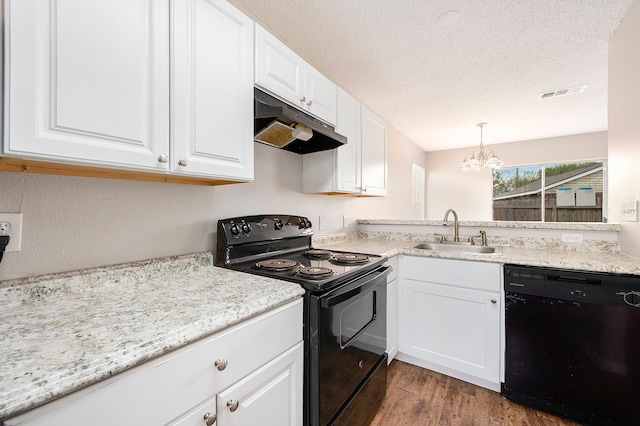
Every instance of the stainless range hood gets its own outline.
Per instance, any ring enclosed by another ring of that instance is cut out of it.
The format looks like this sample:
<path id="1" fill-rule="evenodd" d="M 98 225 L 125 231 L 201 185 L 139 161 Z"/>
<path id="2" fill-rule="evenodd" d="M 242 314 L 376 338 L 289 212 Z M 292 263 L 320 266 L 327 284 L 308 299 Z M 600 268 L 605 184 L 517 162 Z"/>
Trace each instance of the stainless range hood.
<path id="1" fill-rule="evenodd" d="M 347 138 L 337 133 L 333 127 L 256 88 L 254 88 L 254 139 L 259 142 L 300 154 L 304 154 L 337 148 L 347 143 Z"/>

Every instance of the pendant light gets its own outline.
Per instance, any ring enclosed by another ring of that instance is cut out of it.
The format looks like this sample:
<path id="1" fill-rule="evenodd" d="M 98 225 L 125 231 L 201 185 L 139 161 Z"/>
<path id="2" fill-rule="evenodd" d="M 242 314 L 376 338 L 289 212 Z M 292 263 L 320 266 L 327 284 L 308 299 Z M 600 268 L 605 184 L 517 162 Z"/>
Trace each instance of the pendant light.
<path id="1" fill-rule="evenodd" d="M 495 153 L 492 149 L 487 152 L 484 151 L 483 140 L 483 127 L 488 123 L 478 123 L 477 126 L 480 127 L 480 148 L 479 152 L 474 151 L 469 159 L 465 155 L 465 158 L 459 167 L 465 170 L 480 170 L 488 167 L 492 169 L 497 169 L 503 166 L 504 164 Z"/>

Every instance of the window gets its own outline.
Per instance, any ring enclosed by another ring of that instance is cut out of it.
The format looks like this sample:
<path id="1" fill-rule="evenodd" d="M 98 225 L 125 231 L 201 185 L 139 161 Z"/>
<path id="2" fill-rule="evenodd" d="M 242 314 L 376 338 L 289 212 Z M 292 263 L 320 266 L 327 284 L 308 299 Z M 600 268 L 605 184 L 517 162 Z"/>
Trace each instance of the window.
<path id="1" fill-rule="evenodd" d="M 605 195 L 605 161 L 595 161 L 593 162 L 558 163 L 522 167 L 498 169 L 493 171 L 493 219 L 504 221 L 584 222 L 604 222 L 603 201 Z"/>

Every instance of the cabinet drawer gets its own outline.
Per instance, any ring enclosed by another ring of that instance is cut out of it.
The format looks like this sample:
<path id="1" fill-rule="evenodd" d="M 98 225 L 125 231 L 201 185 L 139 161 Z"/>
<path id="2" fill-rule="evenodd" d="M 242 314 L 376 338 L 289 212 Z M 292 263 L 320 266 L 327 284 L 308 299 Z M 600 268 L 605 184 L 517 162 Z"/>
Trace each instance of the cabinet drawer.
<path id="1" fill-rule="evenodd" d="M 101 425 L 130 424 L 145 425 L 158 425 L 177 418 L 249 374 L 287 350 L 302 340 L 302 298 L 291 303 L 235 325 L 208 337 L 89 387 L 20 416 L 6 421 L 6 425 L 84 424 Z M 215 367 L 216 360 L 227 360 L 227 366 L 221 372 Z"/>
<path id="2" fill-rule="evenodd" d="M 470 261 L 404 256 L 402 266 L 404 278 L 414 280 L 424 281 L 432 283 L 441 284 L 498 292 L 500 291 L 502 269 L 500 264 L 496 263 L 487 263 Z"/>

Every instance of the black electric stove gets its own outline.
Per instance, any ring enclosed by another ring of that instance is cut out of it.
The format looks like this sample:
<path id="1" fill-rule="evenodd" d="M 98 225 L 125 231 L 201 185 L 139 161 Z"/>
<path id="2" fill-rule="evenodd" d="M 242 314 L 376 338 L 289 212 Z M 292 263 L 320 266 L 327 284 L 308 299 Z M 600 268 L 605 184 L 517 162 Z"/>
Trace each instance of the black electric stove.
<path id="1" fill-rule="evenodd" d="M 313 226 L 309 218 L 292 215 L 257 215 L 220 220 L 217 229 L 217 248 L 216 265 L 244 272 L 298 283 L 305 289 L 303 327 L 305 355 L 304 364 L 304 417 L 306 426 L 342 425 L 364 426 L 369 424 L 386 393 L 386 278 L 391 268 L 384 265 L 386 258 L 378 255 L 325 250 L 312 247 Z"/>
<path id="2" fill-rule="evenodd" d="M 218 222 L 216 265 L 245 272 L 272 277 L 301 284 L 305 289 L 314 292 L 325 292 L 357 276 L 380 267 L 387 259 L 378 255 L 318 249 L 312 248 L 312 224 L 307 217 L 284 215 L 262 215 L 222 220 Z"/>

